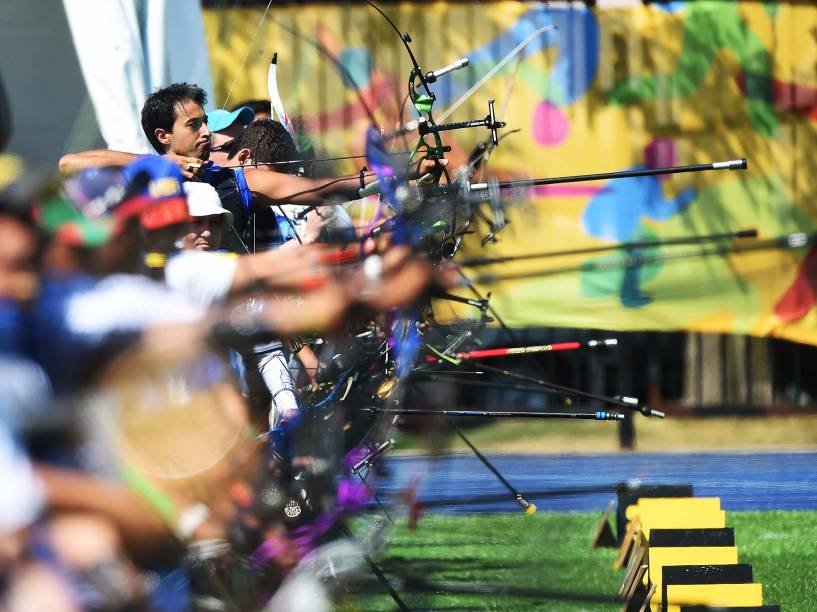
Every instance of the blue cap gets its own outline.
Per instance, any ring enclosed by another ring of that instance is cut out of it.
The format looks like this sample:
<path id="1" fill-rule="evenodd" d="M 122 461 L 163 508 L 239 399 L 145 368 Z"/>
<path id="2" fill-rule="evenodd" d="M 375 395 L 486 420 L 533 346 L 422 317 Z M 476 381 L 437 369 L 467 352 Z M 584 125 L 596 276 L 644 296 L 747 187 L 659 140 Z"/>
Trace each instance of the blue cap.
<path id="1" fill-rule="evenodd" d="M 229 127 L 238 120 L 244 127 L 252 122 L 255 117 L 255 113 L 249 106 L 243 106 L 233 111 L 227 111 L 222 109 L 218 109 L 208 113 L 208 127 L 211 132 L 218 132 Z"/>
<path id="2" fill-rule="evenodd" d="M 186 196 L 182 186 L 184 179 L 177 164 L 161 156 L 153 155 L 146 155 L 138 158 L 123 169 L 128 188 L 128 195 L 116 210 L 115 215 L 126 218 L 138 214 L 142 225 L 148 229 L 157 229 L 171 224 L 183 222 L 189 219 Z"/>

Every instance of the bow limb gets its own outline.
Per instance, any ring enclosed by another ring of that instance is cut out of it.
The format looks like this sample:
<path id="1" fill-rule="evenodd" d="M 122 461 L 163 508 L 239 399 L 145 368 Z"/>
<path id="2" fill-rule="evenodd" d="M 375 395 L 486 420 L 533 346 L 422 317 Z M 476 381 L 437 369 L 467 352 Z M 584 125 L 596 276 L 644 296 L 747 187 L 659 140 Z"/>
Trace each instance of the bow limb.
<path id="1" fill-rule="evenodd" d="M 338 70 L 351 85 L 354 90 L 359 101 L 372 125 L 375 125 L 374 115 L 370 107 L 367 103 L 360 88 L 352 75 L 346 67 L 319 41 L 317 41 L 305 35 L 295 27 L 285 23 L 271 16 L 271 20 L 287 32 L 316 49 L 319 53 L 331 61 Z"/>
<path id="2" fill-rule="evenodd" d="M 273 54 L 268 71 L 267 78 L 268 95 L 270 99 L 271 113 L 277 116 L 279 120 L 295 143 L 296 148 L 300 153 L 300 149 L 293 125 L 289 117 L 284 108 L 283 102 L 280 96 L 277 80 L 277 52 Z"/>
<path id="3" fill-rule="evenodd" d="M 412 50 L 410 44 L 411 39 L 407 34 L 401 33 L 399 29 L 396 25 L 380 7 L 376 3 L 371 0 L 366 0 L 368 5 L 378 12 L 388 23 L 391 27 L 398 35 L 409 56 L 413 66 L 412 76 L 416 76 L 419 80 L 427 96 L 433 99 L 434 95 L 429 86 L 428 82 L 422 72 L 422 70 Z M 409 82 L 413 84 L 413 77 Z"/>

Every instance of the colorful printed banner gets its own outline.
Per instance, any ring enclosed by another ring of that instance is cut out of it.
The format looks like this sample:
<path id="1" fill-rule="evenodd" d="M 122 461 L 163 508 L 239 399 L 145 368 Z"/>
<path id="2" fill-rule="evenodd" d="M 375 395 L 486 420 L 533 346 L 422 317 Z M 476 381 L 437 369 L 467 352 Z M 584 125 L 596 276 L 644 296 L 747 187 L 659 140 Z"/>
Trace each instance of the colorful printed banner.
<path id="1" fill-rule="evenodd" d="M 696 1 L 605 10 L 518 3 L 390 3 L 384 8 L 413 39 L 413 48 L 424 69 L 432 71 L 466 55 L 472 64 L 435 83 L 436 113 L 444 110 L 531 32 L 552 22 L 559 29 L 539 36 L 526 49 L 520 62 L 512 61 L 449 118 L 455 121 L 485 117 L 488 98 L 495 98 L 498 118 L 520 132 L 505 138 L 491 159 L 487 171 L 503 179 L 553 176 L 748 158 L 748 172 L 713 172 L 540 187 L 514 209 L 497 245 L 471 247 L 470 254 L 497 256 L 754 229 L 765 239 L 793 232 L 814 233 L 817 225 L 817 52 L 817 7 L 783 3 Z M 495 306 L 510 324 L 631 330 L 691 330 L 776 336 L 817 345 L 817 253 L 804 248 L 701 256 L 696 245 L 506 264 L 491 272 L 504 274 L 532 271 L 548 274 L 490 286 Z M 309 6 L 262 9 L 210 9 L 205 16 L 218 105 L 266 96 L 266 70 L 273 51 L 278 53 L 280 92 L 291 117 L 300 117 L 300 129 L 327 155 L 361 154 L 368 120 L 355 91 L 355 85 L 383 127 L 396 125 L 411 64 L 394 31 L 371 8 L 357 4 L 350 6 Z M 488 132 L 471 130 L 448 133 L 452 164 L 462 163 Z M 321 45 L 347 69 L 342 72 L 311 45 L 292 34 L 293 29 Z M 609 264 L 610 258 L 645 257 L 645 264 L 631 269 Z M 356 171 L 353 163 L 339 170 Z"/>

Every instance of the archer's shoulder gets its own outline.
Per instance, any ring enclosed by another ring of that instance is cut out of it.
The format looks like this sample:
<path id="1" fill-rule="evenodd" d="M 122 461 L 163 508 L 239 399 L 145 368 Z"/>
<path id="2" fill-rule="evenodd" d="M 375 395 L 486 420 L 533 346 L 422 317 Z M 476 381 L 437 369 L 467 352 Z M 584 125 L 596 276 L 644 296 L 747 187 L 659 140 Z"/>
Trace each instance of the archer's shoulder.
<path id="1" fill-rule="evenodd" d="M 217 189 L 222 185 L 230 182 L 234 183 L 236 178 L 236 174 L 232 168 L 219 168 L 209 174 L 207 178 L 207 182 Z"/>

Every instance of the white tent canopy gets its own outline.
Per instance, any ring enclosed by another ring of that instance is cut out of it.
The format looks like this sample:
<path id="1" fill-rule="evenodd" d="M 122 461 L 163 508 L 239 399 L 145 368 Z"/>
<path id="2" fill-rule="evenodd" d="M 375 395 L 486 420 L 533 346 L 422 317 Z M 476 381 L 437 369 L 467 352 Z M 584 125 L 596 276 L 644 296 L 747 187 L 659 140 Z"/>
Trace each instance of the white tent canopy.
<path id="1" fill-rule="evenodd" d="M 174 82 L 194 82 L 209 93 L 212 89 L 208 55 L 199 0 L 62 0 L 82 72 L 103 138 L 111 149 L 140 153 L 152 152 L 139 121 L 141 108 L 149 92 Z"/>

